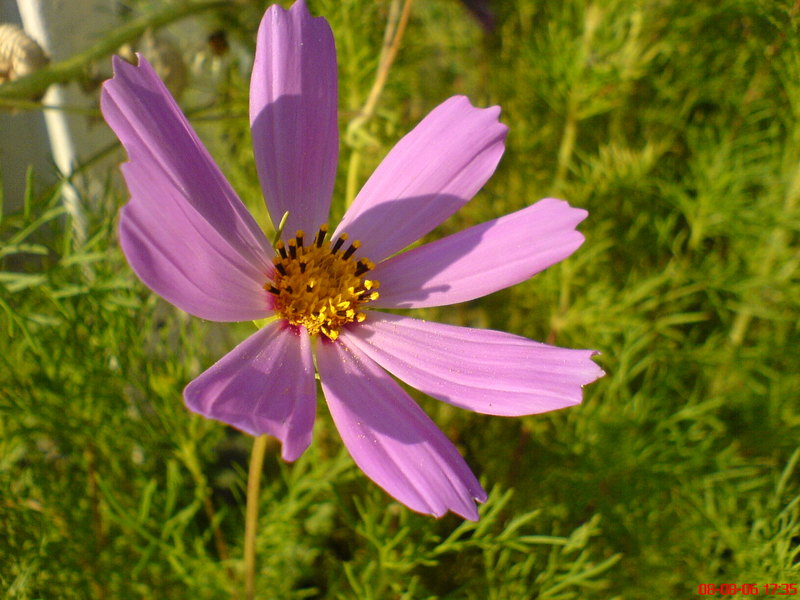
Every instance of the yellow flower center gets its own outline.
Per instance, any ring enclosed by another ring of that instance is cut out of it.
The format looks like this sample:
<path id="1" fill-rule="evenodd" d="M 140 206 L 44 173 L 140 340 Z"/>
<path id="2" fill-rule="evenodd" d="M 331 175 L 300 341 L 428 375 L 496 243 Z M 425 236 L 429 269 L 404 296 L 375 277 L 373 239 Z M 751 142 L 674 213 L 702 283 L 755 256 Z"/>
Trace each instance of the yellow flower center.
<path id="1" fill-rule="evenodd" d="M 311 335 L 323 334 L 332 340 L 337 339 L 341 327 L 349 323 L 363 321 L 366 315 L 358 310 L 361 305 L 378 298 L 379 282 L 363 278 L 374 267 L 374 263 L 365 258 L 352 258 L 361 243 L 356 240 L 344 251 L 347 234 L 340 235 L 335 242 L 326 241 L 327 225 L 323 225 L 311 244 L 304 246 L 304 231 L 298 230 L 295 237 L 285 243 L 281 241 L 276 244 L 277 254 L 273 260 L 275 268 L 275 279 L 264 286 L 265 290 L 274 296 L 274 308 L 278 316 L 297 326 L 304 326 Z"/>

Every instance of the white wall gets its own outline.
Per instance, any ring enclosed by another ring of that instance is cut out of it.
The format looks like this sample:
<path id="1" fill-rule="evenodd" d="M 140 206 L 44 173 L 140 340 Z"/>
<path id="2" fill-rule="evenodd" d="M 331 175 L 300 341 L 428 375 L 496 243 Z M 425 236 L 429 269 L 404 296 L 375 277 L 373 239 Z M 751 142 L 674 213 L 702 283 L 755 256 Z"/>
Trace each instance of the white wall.
<path id="1" fill-rule="evenodd" d="M 80 113 L 80 109 L 97 108 L 99 81 L 91 83 L 91 72 L 86 82 L 51 86 L 42 101 L 47 105 L 70 107 L 76 111 L 48 110 L 41 112 L 0 113 L 0 162 L 4 183 L 5 201 L 9 208 L 19 206 L 23 193 L 25 172 L 28 164 L 34 164 L 40 188 L 60 180 L 59 173 L 70 174 L 76 165 L 113 141 L 114 137 L 101 119 Z M 20 23 L 26 33 L 40 44 L 54 62 L 66 59 L 101 38 L 107 30 L 117 25 L 114 0 L 8 0 L 0 0 L 0 15 L 4 20 Z M 79 231 L 85 201 L 91 202 L 101 192 L 99 183 L 78 176 L 74 181 L 74 187 L 67 186 L 62 191 L 65 204 L 76 219 Z M 6 15 L 14 16 L 15 11 L 17 19 L 7 19 Z"/>

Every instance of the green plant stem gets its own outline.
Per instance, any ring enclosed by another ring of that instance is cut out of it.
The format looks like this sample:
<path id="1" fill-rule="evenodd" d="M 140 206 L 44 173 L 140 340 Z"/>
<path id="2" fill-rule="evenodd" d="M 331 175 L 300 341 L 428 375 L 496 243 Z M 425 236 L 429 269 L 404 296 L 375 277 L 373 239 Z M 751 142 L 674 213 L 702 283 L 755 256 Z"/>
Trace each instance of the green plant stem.
<path id="1" fill-rule="evenodd" d="M 389 71 L 396 57 L 410 14 L 412 0 L 405 0 L 399 19 L 396 18 L 398 1 L 393 3 L 391 16 L 388 22 L 380 57 L 378 70 L 376 74 L 376 78 L 361 113 L 361 118 L 368 119 L 373 116 L 378 101 L 387 81 Z"/>
<path id="2" fill-rule="evenodd" d="M 366 101 L 356 117 L 349 123 L 347 135 L 348 139 L 356 139 L 354 134 L 366 124 L 374 115 L 381 94 L 387 82 L 390 69 L 395 59 L 407 25 L 413 0 L 405 0 L 402 10 L 398 10 L 400 0 L 394 0 L 391 6 L 375 79 Z M 346 185 L 346 205 L 349 206 L 355 198 L 362 152 L 360 147 L 356 147 L 349 157 Z"/>
<path id="3" fill-rule="evenodd" d="M 576 75 L 573 81 L 567 100 L 567 113 L 558 153 L 558 159 L 555 177 L 550 191 L 554 195 L 560 194 L 566 179 L 574 151 L 578 133 L 578 126 L 581 119 L 581 110 L 585 92 L 579 87 L 582 83 L 587 59 L 591 54 L 592 45 L 594 36 L 601 19 L 600 9 L 595 4 L 590 4 L 586 10 L 581 48 L 577 58 Z"/>
<path id="4" fill-rule="evenodd" d="M 211 496 L 209 486 L 199 461 L 197 451 L 194 445 L 184 444 L 180 444 L 178 455 L 192 476 L 203 503 L 205 512 L 211 526 L 216 549 L 221 561 L 226 562 L 229 557 L 227 545 L 221 531 L 219 523 L 216 517 L 216 511 Z"/>
<path id="5" fill-rule="evenodd" d="M 252 450 L 248 475 L 244 551 L 245 577 L 245 600 L 253 600 L 255 596 L 255 544 L 258 515 L 258 509 L 260 482 L 268 436 L 262 435 L 255 438 Z"/>
<path id="6" fill-rule="evenodd" d="M 770 237 L 765 238 L 764 244 L 766 247 L 763 253 L 763 258 L 759 263 L 758 274 L 764 278 L 770 278 L 778 257 L 785 254 L 790 237 L 788 229 L 784 226 L 778 226 Z M 732 346 L 737 347 L 743 343 L 753 315 L 753 309 L 749 305 L 738 312 L 729 333 L 729 339 Z M 800 164 L 798 164 L 794 171 L 783 202 L 782 214 L 792 214 L 796 208 L 797 203 L 800 198 Z"/>
<path id="7" fill-rule="evenodd" d="M 567 175 L 569 165 L 571 161 L 577 136 L 578 123 L 577 108 L 577 102 L 574 101 L 574 93 L 570 97 L 569 107 L 565 123 L 559 148 L 556 173 L 552 187 L 552 193 L 555 195 L 559 194 Z"/>
<path id="8" fill-rule="evenodd" d="M 110 31 L 104 38 L 85 50 L 74 55 L 69 58 L 50 65 L 40 70 L 15 80 L 0 85 L 0 98 L 13 98 L 22 99 L 39 97 L 52 84 L 65 82 L 80 77 L 88 63 L 113 53 L 121 46 L 139 37 L 149 28 L 158 28 L 190 15 L 210 9 L 223 7 L 232 3 L 222 0 L 195 0 L 170 4 L 166 8 L 143 16 Z"/>

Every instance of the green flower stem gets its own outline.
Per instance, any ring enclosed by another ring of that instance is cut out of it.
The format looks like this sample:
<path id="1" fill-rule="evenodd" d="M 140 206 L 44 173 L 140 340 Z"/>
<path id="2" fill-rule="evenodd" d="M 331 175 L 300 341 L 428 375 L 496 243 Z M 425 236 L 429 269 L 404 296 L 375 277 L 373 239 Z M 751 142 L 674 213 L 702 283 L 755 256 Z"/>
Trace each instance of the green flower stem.
<path id="1" fill-rule="evenodd" d="M 255 438 L 252 450 L 248 475 L 244 551 L 245 579 L 245 600 L 253 600 L 255 596 L 255 545 L 258 516 L 258 509 L 260 482 L 267 442 L 267 435 L 262 435 Z"/>
<path id="2" fill-rule="evenodd" d="M 348 125 L 346 137 L 352 142 L 359 139 L 358 132 L 374 115 L 378 101 L 387 81 L 390 69 L 395 59 L 407 25 L 413 0 L 405 0 L 401 10 L 399 4 L 401 0 L 393 0 L 391 5 L 375 79 L 364 105 L 357 115 Z M 349 157 L 346 185 L 346 203 L 348 207 L 355 198 L 362 152 L 362 148 L 358 144 Z"/>
<path id="3" fill-rule="evenodd" d="M 583 83 L 583 74 L 586 70 L 586 65 L 592 52 L 594 36 L 602 18 L 602 13 L 597 6 L 590 4 L 587 8 L 584 23 L 584 29 L 581 44 L 581 49 L 577 56 L 576 76 L 568 93 L 564 128 L 559 146 L 556 172 L 551 189 L 551 195 L 560 195 L 568 174 L 576 143 L 579 123 L 583 118 L 582 112 L 587 99 L 586 91 L 580 87 Z"/>
<path id="4" fill-rule="evenodd" d="M 379 65 L 375 80 L 361 113 L 360 117 L 366 120 L 373 116 L 379 99 L 388 78 L 389 71 L 396 57 L 410 14 L 412 0 L 405 0 L 401 11 L 398 10 L 399 0 L 395 0 L 392 5 L 379 61 Z"/>

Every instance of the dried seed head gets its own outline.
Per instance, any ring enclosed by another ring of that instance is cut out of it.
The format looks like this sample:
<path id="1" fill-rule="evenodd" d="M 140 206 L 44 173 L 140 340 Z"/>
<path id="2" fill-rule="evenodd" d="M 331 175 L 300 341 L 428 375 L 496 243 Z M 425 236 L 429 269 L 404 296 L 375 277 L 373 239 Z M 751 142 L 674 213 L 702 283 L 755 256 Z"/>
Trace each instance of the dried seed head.
<path id="1" fill-rule="evenodd" d="M 16 79 L 40 69 L 49 64 L 49 58 L 39 44 L 20 28 L 12 24 L 2 23 L 0 27 L 0 83 Z"/>

